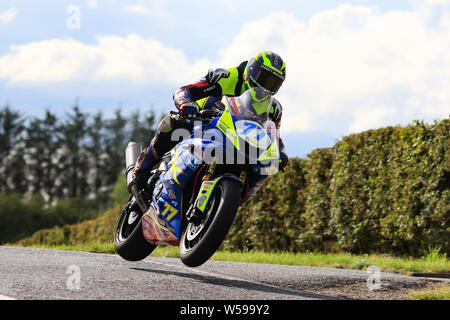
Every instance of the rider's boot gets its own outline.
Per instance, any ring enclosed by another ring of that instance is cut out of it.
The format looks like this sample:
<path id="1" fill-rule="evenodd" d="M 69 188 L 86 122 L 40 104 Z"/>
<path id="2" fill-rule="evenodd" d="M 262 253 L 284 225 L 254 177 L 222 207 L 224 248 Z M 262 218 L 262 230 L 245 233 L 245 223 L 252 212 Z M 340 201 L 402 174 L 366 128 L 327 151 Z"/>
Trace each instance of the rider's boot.
<path id="1" fill-rule="evenodd" d="M 136 163 L 134 171 L 134 182 L 140 191 L 145 187 L 147 182 L 151 175 L 152 168 L 161 160 L 162 156 L 172 148 L 179 142 L 179 138 L 171 136 L 176 128 L 184 127 L 184 123 L 175 121 L 169 113 L 162 119 L 157 128 L 157 132 L 154 138 L 153 138 L 149 147 L 143 150 Z"/>
<path id="2" fill-rule="evenodd" d="M 152 168 L 157 162 L 157 158 L 152 150 L 151 145 L 143 150 L 139 157 L 137 161 L 133 172 L 134 176 L 133 179 L 133 183 L 137 186 L 140 191 L 145 187 L 147 182 L 150 177 Z"/>
<path id="3" fill-rule="evenodd" d="M 152 168 L 159 162 L 164 154 L 170 150 L 173 146 L 171 142 L 171 131 L 163 132 L 158 130 L 156 136 L 152 140 L 150 146 L 144 149 L 140 155 L 136 163 L 134 170 L 134 182 L 140 191 L 146 186 L 147 182 L 151 175 Z"/>

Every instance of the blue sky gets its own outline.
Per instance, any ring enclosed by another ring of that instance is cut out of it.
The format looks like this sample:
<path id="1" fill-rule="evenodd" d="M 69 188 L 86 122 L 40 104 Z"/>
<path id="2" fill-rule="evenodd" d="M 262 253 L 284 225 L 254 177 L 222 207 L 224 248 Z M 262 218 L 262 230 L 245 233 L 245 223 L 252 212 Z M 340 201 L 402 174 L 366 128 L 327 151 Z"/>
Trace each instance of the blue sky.
<path id="1" fill-rule="evenodd" d="M 125 1 L 113 0 L 31 1 L 17 0 L 0 2 L 0 104 L 8 104 L 27 115 L 42 115 L 46 108 L 63 115 L 77 98 L 83 111 L 94 113 L 101 109 L 108 116 L 120 105 L 125 110 L 145 109 L 151 106 L 158 111 L 173 109 L 172 94 L 180 85 L 195 81 L 213 67 L 233 67 L 260 50 L 275 50 L 286 60 L 288 73 L 286 81 L 278 96 L 284 108 L 282 133 L 290 156 L 304 156 L 314 148 L 331 146 L 338 139 L 347 134 L 388 125 L 406 124 L 415 119 L 430 121 L 447 117 L 450 110 L 450 0 L 348 1 L 239 1 L 233 0 L 211 1 Z M 68 27 L 68 20 L 75 18 L 69 9 L 73 4 L 79 9 L 79 28 Z"/>

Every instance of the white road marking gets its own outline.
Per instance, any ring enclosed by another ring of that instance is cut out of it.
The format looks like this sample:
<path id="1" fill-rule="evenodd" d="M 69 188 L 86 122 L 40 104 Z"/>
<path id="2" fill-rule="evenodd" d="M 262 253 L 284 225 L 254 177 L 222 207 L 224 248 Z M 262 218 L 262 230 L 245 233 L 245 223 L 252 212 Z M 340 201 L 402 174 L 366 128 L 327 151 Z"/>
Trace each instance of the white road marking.
<path id="1" fill-rule="evenodd" d="M 17 299 L 8 296 L 2 295 L 0 295 L 0 300 L 15 300 Z"/>

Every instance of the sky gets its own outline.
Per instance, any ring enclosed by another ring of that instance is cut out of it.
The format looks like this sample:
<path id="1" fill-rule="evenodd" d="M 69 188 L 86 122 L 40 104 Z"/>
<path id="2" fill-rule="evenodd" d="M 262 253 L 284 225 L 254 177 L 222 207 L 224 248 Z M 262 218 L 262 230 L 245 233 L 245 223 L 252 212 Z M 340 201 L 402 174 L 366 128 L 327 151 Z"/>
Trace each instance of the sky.
<path id="1" fill-rule="evenodd" d="M 449 117 L 450 110 L 450 0 L 342 1 L 329 0 L 311 1 L 226 0 L 208 1 L 155 0 L 151 1 L 123 0 L 8 0 L 0 2 L 0 106 L 7 104 L 24 115 L 42 117 L 47 109 L 63 116 L 77 101 L 82 111 L 94 114 L 99 111 L 110 117 L 119 106 L 125 113 L 139 109 L 166 112 L 174 109 L 172 97 L 178 87 L 197 81 L 212 68 L 228 68 L 236 66 L 264 49 L 278 53 L 286 62 L 287 77 L 276 97 L 284 107 L 281 132 L 288 155 L 304 157 L 315 148 L 329 147 L 346 135 L 392 125 L 406 125 L 415 120 L 430 122 Z"/>

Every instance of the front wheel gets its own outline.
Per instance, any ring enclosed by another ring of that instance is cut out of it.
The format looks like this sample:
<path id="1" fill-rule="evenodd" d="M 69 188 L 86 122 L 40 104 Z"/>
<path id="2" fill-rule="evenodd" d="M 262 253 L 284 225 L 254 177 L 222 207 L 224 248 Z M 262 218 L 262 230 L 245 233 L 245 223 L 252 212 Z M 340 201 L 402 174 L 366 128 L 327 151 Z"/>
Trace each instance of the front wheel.
<path id="1" fill-rule="evenodd" d="M 233 222 L 239 206 L 241 193 L 241 185 L 237 181 L 225 179 L 218 183 L 214 190 L 207 207 L 205 210 L 203 219 L 199 222 L 189 222 L 186 227 L 181 239 L 179 247 L 180 258 L 184 264 L 191 267 L 195 267 L 200 265 L 207 261 L 214 253 L 220 245 L 227 234 Z"/>
<path id="2" fill-rule="evenodd" d="M 133 203 L 132 197 L 125 207 L 118 222 L 115 233 L 114 240 L 116 251 L 123 259 L 130 261 L 138 261 L 147 257 L 157 246 L 150 243 L 144 238 L 142 230 L 142 220 L 143 214 L 137 203 Z"/>

